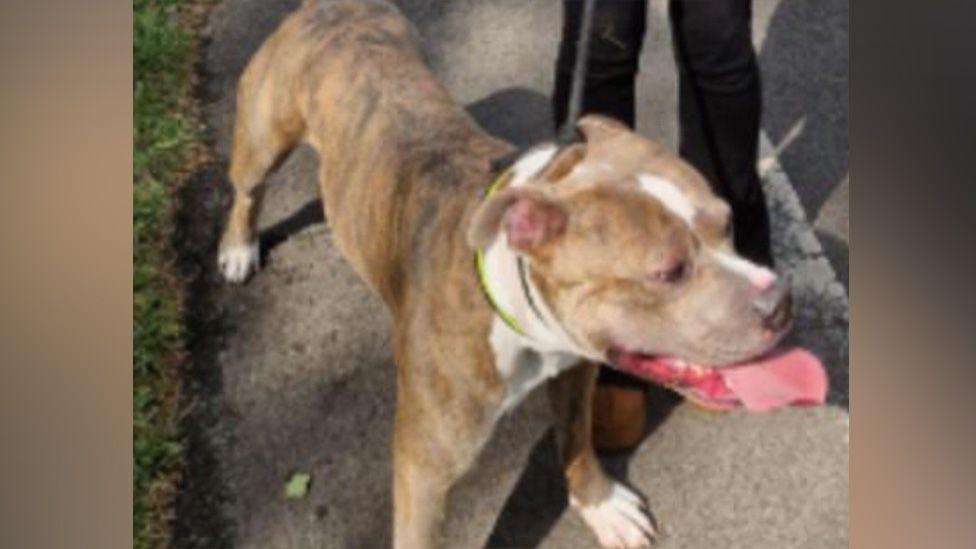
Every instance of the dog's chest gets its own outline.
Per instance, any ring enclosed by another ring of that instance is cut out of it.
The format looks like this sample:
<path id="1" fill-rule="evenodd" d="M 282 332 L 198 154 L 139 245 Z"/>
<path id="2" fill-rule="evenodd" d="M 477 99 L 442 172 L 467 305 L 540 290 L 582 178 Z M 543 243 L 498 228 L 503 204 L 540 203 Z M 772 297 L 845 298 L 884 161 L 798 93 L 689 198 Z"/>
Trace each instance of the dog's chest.
<path id="1" fill-rule="evenodd" d="M 502 406 L 503 413 L 511 409 L 541 383 L 574 365 L 579 359 L 567 353 L 555 352 L 541 352 L 526 344 L 525 340 L 513 332 L 500 320 L 495 318 L 490 335 L 490 342 L 497 369 L 506 383 L 506 396 Z"/>

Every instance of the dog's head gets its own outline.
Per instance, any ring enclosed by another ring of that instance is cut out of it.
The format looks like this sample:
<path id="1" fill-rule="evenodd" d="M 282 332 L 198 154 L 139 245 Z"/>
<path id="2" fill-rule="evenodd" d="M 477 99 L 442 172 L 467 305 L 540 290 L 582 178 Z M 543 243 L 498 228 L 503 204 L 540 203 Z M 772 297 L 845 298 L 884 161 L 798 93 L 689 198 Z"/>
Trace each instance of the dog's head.
<path id="1" fill-rule="evenodd" d="M 522 184 L 496 193 L 480 206 L 469 229 L 469 243 L 479 248 L 498 241 L 526 259 L 531 279 L 551 311 L 578 346 L 620 368 L 678 388 L 708 404 L 723 406 L 745 399 L 729 388 L 723 367 L 741 371 L 744 362 L 766 354 L 790 328 L 792 316 L 789 284 L 773 272 L 738 255 L 731 245 L 731 211 L 693 167 L 660 146 L 606 117 L 586 116 L 577 123 L 585 142 L 567 146 L 538 166 L 515 167 L 534 171 Z"/>

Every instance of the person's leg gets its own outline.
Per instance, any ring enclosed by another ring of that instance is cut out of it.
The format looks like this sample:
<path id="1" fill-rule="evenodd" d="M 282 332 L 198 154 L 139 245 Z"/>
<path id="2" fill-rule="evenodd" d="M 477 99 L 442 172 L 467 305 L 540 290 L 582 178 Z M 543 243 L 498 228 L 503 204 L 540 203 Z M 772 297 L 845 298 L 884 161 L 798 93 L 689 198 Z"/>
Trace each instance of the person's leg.
<path id="1" fill-rule="evenodd" d="M 612 117 L 633 128 L 635 123 L 635 84 L 639 58 L 645 30 L 646 0 L 596 0 L 591 29 L 590 48 L 582 101 L 582 113 L 597 113 Z M 600 370 L 593 402 L 593 439 L 595 447 L 601 451 L 617 451 L 630 449 L 638 443 L 644 432 L 645 420 L 645 383 L 603 365 Z M 552 103 L 555 126 L 557 131 L 566 120 L 575 62 L 575 53 L 584 5 L 583 0 L 563 0 L 563 30 L 557 61 Z"/>
<path id="2" fill-rule="evenodd" d="M 646 9 L 646 0 L 596 0 L 591 29 L 590 49 L 583 93 L 582 112 L 607 115 L 633 127 L 635 119 L 635 81 L 641 47 L 645 31 Z M 552 105 L 556 128 L 560 128 L 566 119 L 575 61 L 575 53 L 584 4 L 583 0 L 563 0 L 563 21 L 562 36 L 557 61 Z"/>
<path id="3" fill-rule="evenodd" d="M 679 99 L 680 155 L 701 171 L 719 193 L 729 201 L 733 211 L 736 249 L 747 258 L 772 266 L 768 213 L 756 167 L 760 126 L 761 93 L 759 71 L 751 38 L 751 0 L 671 0 L 670 7 L 676 57 L 679 69 Z"/>

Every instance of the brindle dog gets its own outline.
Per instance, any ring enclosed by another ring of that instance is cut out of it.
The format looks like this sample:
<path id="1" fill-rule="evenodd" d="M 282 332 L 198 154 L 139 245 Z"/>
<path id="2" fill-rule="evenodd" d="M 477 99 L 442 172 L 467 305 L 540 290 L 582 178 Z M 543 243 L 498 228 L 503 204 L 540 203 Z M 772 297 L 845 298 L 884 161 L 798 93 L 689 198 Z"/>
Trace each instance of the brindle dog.
<path id="1" fill-rule="evenodd" d="M 590 115 L 577 123 L 585 141 L 565 147 L 544 144 L 522 155 L 486 199 L 485 187 L 496 178 L 491 161 L 512 152 L 512 146 L 487 134 L 457 105 L 423 62 L 416 31 L 393 6 L 371 1 L 324 3 L 307 1 L 263 43 L 240 78 L 230 176 L 236 195 L 218 257 L 222 272 L 229 281 L 243 282 L 259 265 L 255 221 L 261 198 L 260 184 L 280 159 L 300 142 L 310 143 L 321 157 L 319 181 L 328 223 L 346 260 L 392 312 L 397 380 L 397 405 L 394 434 L 394 546 L 402 549 L 437 546 L 449 488 L 467 470 L 502 414 L 537 384 L 548 380 L 570 499 L 605 547 L 640 547 L 649 544 L 655 533 L 641 498 L 603 473 L 590 442 L 590 405 L 597 360 L 655 378 L 654 372 L 641 372 L 636 357 L 669 356 L 711 365 L 724 365 L 763 353 L 776 342 L 789 325 L 788 296 L 773 273 L 736 256 L 728 239 L 729 210 L 694 169 L 671 153 L 608 119 Z M 692 385 L 685 392 L 705 402 L 715 396 Z M 480 278 L 473 259 L 475 249 L 484 251 Z"/>

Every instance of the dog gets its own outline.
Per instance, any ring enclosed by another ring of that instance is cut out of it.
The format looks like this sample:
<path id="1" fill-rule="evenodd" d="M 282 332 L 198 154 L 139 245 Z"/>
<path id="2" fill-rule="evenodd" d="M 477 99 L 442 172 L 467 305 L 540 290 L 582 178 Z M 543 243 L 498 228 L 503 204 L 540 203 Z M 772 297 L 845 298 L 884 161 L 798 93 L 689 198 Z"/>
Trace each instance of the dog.
<path id="1" fill-rule="evenodd" d="M 590 440 L 592 391 L 599 362 L 671 387 L 706 407 L 762 409 L 823 398 L 822 367 L 808 354 L 767 355 L 791 326 L 790 285 L 774 272 L 737 256 L 730 241 L 730 210 L 695 169 L 667 150 L 607 117 L 585 116 L 576 123 L 582 140 L 567 144 L 543 143 L 519 154 L 512 145 L 487 134 L 454 102 L 423 61 L 418 34 L 394 6 L 372 0 L 326 4 L 308 0 L 259 47 L 240 78 L 229 176 L 235 194 L 217 259 L 222 274 L 229 282 L 244 282 L 259 266 L 255 224 L 265 176 L 298 143 L 309 143 L 320 156 L 319 182 L 327 221 L 344 258 L 388 308 L 393 319 L 398 398 L 393 439 L 394 546 L 401 549 L 439 546 L 447 493 L 477 456 L 500 417 L 540 384 L 547 383 L 570 501 L 604 547 L 646 547 L 657 533 L 642 497 L 607 476 L 598 463 Z M 519 157 L 508 168 L 496 173 L 492 163 L 514 153 Z"/>

